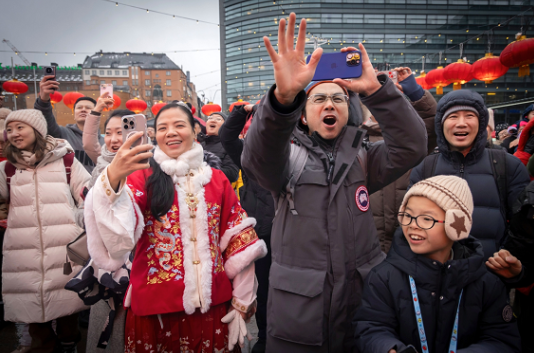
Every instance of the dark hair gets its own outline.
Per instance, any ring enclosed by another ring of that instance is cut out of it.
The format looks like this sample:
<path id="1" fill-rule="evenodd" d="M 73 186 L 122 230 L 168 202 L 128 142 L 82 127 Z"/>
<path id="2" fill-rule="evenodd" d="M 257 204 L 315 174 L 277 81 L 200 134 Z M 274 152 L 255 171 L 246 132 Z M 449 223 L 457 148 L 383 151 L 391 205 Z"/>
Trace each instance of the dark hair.
<path id="1" fill-rule="evenodd" d="M 74 110 L 76 106 L 80 101 L 84 101 L 84 100 L 92 102 L 96 107 L 96 101 L 92 98 L 84 96 L 85 97 L 81 97 L 77 99 L 73 107 L 74 107 Z"/>
<path id="2" fill-rule="evenodd" d="M 36 139 L 34 147 L 33 152 L 36 158 L 36 162 L 40 162 L 44 157 L 47 144 L 51 143 L 45 139 L 36 129 L 32 127 L 34 131 Z M 15 156 L 19 158 L 19 161 L 23 159 L 22 155 L 22 151 L 14 146 L 7 139 L 4 149 L 4 155 L 8 161 L 14 164 L 19 163 L 15 157 Z"/>
<path id="3" fill-rule="evenodd" d="M 172 177 L 163 172 L 158 163 L 151 157 L 149 161 L 152 173 L 147 180 L 145 186 L 147 193 L 148 206 L 153 216 L 159 221 L 161 221 L 160 217 L 166 214 L 173 204 L 175 191 L 174 190 L 174 185 Z M 159 111 L 154 120 L 154 127 L 157 128 L 157 121 L 162 112 L 171 109 L 179 109 L 187 116 L 192 129 L 194 130 L 194 119 L 190 111 L 185 106 L 173 103 L 170 103 L 165 106 Z"/>
<path id="4" fill-rule="evenodd" d="M 111 113 L 111 114 L 106 120 L 104 124 L 104 132 L 110 120 L 115 117 L 122 117 L 126 115 L 133 115 L 136 113 L 132 111 L 127 109 L 119 109 L 121 110 L 116 110 Z"/>

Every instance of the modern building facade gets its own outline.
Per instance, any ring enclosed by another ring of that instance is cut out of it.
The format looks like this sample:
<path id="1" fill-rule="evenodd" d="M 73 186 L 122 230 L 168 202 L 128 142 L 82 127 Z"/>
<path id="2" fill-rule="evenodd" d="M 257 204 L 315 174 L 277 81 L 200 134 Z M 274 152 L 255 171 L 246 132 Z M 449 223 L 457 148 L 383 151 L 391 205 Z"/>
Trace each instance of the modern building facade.
<path id="1" fill-rule="evenodd" d="M 82 66 L 83 84 L 85 90 L 99 90 L 100 84 L 113 84 L 115 91 L 128 92 L 132 98 L 138 97 L 146 101 L 149 107 L 159 102 L 170 102 L 177 100 L 190 103 L 200 112 L 195 86 L 189 79 L 190 75 L 177 65 L 165 53 L 137 53 L 125 52 L 121 53 L 109 52 L 98 52 L 91 56 L 87 56 Z M 152 116 L 148 109 L 147 116 Z"/>
<path id="2" fill-rule="evenodd" d="M 460 59 L 459 43 L 472 39 L 463 46 L 463 55 L 471 64 L 484 56 L 488 49 L 489 38 L 491 52 L 498 56 L 507 44 L 515 40 L 515 34 L 523 29 L 528 35 L 533 33 L 534 20 L 529 27 L 528 21 L 533 15 L 531 10 L 522 16 L 515 16 L 534 5 L 534 0 L 283 0 L 279 1 L 255 0 L 219 0 L 221 30 L 221 74 L 223 110 L 236 100 L 238 93 L 250 102 L 254 102 L 267 92 L 274 82 L 272 64 L 263 44 L 263 36 L 269 37 L 276 47 L 278 21 L 292 12 L 296 13 L 298 19 L 306 17 L 308 37 L 314 36 L 320 38 L 325 42 L 322 46 L 325 52 L 339 51 L 343 47 L 363 42 L 373 64 L 379 67 L 409 66 L 417 75 L 422 70 L 422 57 L 425 57 L 425 72 L 437 67 L 441 58 L 442 66 Z M 514 101 L 525 100 L 522 104 L 501 108 L 497 112 L 497 120 L 512 119 L 517 111 L 534 99 L 534 69 L 528 77 L 518 77 L 518 69 L 510 69 L 506 75 L 490 84 L 474 80 L 463 87 L 476 90 L 484 96 L 488 106 Z M 313 52 L 313 41 L 309 40 L 305 54 Z M 490 35 L 478 35 L 497 25 Z M 445 93 L 452 90 L 452 84 L 444 89 Z"/>

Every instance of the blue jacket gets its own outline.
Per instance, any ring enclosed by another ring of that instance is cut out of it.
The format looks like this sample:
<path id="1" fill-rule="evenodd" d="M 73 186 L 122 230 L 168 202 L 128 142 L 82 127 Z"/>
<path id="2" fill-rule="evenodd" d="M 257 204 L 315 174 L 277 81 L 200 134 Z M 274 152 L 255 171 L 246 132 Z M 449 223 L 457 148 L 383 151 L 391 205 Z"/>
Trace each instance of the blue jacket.
<path id="1" fill-rule="evenodd" d="M 410 274 L 415 280 L 428 346 L 428 353 L 447 353 L 449 346 L 460 294 L 463 289 L 459 314 L 458 353 L 503 353 L 520 352 L 520 340 L 516 322 L 513 318 L 506 287 L 497 277 L 486 270 L 481 244 L 472 237 L 456 242 L 453 246 L 454 258 L 443 264 L 412 252 L 400 228 L 394 236 L 393 245 L 385 261 L 371 270 L 365 282 L 361 306 L 356 315 L 356 340 L 360 353 L 387 353 L 391 349 L 396 349 L 398 353 L 411 343 L 421 353 L 421 346 L 409 280 Z"/>
<path id="2" fill-rule="evenodd" d="M 498 248 L 505 233 L 506 221 L 501 214 L 499 194 L 497 184 L 493 174 L 486 145 L 487 137 L 486 127 L 488 122 L 488 113 L 481 96 L 477 92 L 466 90 L 457 90 L 447 94 L 439 101 L 435 118 L 435 128 L 440 155 L 433 175 L 456 175 L 466 180 L 472 193 L 474 202 L 473 226 L 470 234 L 481 241 L 486 259 L 490 257 Z M 451 107 L 458 105 L 466 105 L 475 107 L 479 114 L 479 131 L 472 148 L 465 157 L 459 152 L 451 151 L 444 135 L 441 120 L 444 113 Z M 506 167 L 507 197 L 509 208 L 514 203 L 519 195 L 531 180 L 526 169 L 519 159 L 512 155 L 506 153 Z M 410 177 L 410 186 L 421 180 L 423 176 L 423 162 L 412 170 Z"/>

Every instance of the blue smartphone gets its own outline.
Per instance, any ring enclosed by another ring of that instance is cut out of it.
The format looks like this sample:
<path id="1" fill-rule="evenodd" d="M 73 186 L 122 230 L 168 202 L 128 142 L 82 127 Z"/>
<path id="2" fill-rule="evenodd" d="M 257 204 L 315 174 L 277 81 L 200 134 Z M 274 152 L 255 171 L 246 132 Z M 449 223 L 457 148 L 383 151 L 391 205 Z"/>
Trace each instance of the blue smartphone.
<path id="1" fill-rule="evenodd" d="M 336 78 L 344 79 L 353 78 L 357 78 L 362 75 L 361 52 L 359 51 L 350 51 L 352 52 L 323 53 L 321 57 L 313 78 L 314 81 L 332 80 Z M 306 59 L 306 63 L 310 63 L 311 55 L 308 55 Z"/>

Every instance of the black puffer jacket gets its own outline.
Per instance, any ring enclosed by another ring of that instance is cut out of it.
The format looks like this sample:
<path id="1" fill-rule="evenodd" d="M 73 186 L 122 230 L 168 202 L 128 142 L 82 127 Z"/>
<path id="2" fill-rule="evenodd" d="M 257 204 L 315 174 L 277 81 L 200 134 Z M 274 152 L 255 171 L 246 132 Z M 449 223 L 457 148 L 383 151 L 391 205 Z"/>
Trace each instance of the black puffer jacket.
<path id="1" fill-rule="evenodd" d="M 231 183 L 237 181 L 239 174 L 239 169 L 232 160 L 222 145 L 220 139 L 219 135 L 211 135 L 205 137 L 201 144 L 205 151 L 209 151 L 219 157 L 222 163 L 220 170 L 225 174 Z"/>
<path id="2" fill-rule="evenodd" d="M 415 279 L 428 345 L 428 351 L 434 353 L 447 353 L 458 304 L 459 295 L 463 289 L 459 315 L 458 353 L 494 353 L 520 352 L 520 341 L 517 326 L 512 317 L 506 288 L 498 278 L 486 270 L 482 247 L 478 241 L 472 237 L 453 244 L 454 259 L 443 264 L 412 252 L 400 228 L 395 235 L 393 245 L 385 261 L 373 269 L 366 279 L 361 306 L 356 315 L 356 341 L 361 353 L 387 353 L 391 348 L 401 352 L 410 343 L 420 352 L 421 346 L 409 280 L 409 274 Z"/>
<path id="3" fill-rule="evenodd" d="M 257 222 L 255 229 L 258 237 L 263 238 L 267 237 L 271 235 L 272 223 L 275 211 L 274 201 L 270 192 L 264 189 L 256 182 L 247 176 L 246 173 L 242 173 L 243 185 L 240 190 L 240 201 L 242 206 L 250 217 L 254 217 Z M 242 106 L 237 106 L 230 114 L 225 122 L 221 127 L 219 131 L 221 142 L 226 151 L 236 165 L 241 169 L 241 155 L 243 151 L 243 141 L 239 139 L 239 135 L 243 129 L 246 123 L 247 113 Z"/>
<path id="4" fill-rule="evenodd" d="M 505 233 L 506 221 L 501 214 L 499 193 L 490 162 L 488 152 L 486 148 L 488 115 L 483 99 L 478 93 L 467 90 L 459 90 L 448 93 L 439 102 L 435 119 L 435 129 L 440 153 L 435 170 L 433 175 L 455 175 L 465 179 L 468 183 L 473 196 L 474 204 L 472 235 L 482 243 L 485 257 L 490 257 L 497 249 Z M 451 106 L 464 105 L 475 107 L 479 114 L 479 131 L 472 148 L 465 157 L 459 152 L 451 151 L 445 138 L 441 121 L 443 115 Z M 519 159 L 506 153 L 506 176 L 508 205 L 512 206 L 519 194 L 528 184 L 530 180 L 526 169 Z M 423 162 L 412 170 L 410 177 L 410 186 L 423 179 Z"/>

